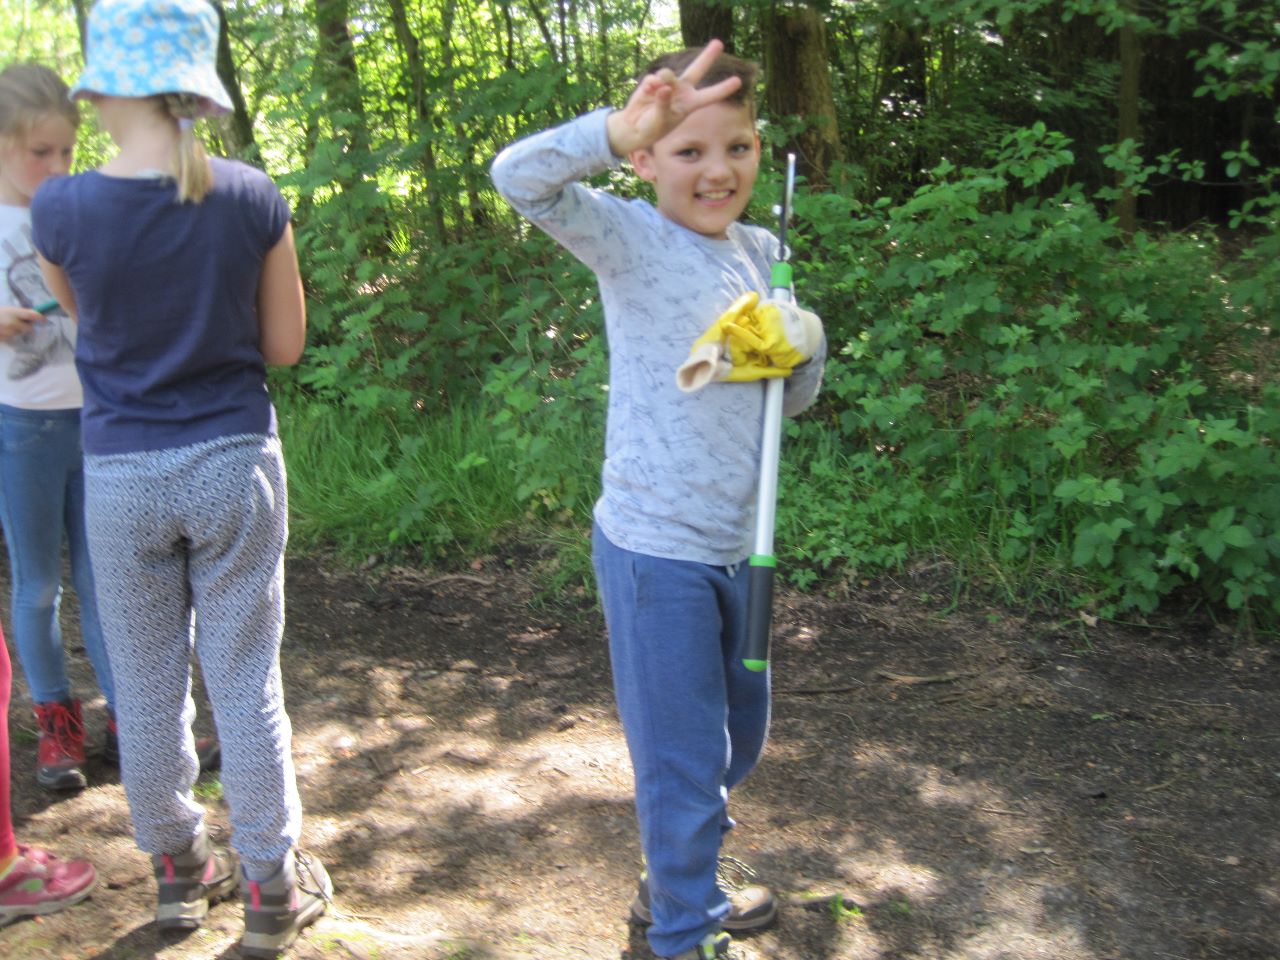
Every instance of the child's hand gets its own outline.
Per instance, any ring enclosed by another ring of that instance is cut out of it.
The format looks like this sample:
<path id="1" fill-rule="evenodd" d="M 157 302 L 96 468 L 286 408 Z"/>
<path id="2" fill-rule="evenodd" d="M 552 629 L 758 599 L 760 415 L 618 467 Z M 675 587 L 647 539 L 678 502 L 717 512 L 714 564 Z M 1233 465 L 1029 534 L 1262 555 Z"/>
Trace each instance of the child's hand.
<path id="1" fill-rule="evenodd" d="M 723 327 L 735 369 L 762 366 L 791 370 L 813 357 L 820 347 L 824 337 L 822 321 L 817 315 L 786 300 L 765 299 L 737 316 L 724 322 Z"/>
<path id="2" fill-rule="evenodd" d="M 794 368 L 812 357 L 822 345 L 823 333 L 820 317 L 787 301 L 761 300 L 756 292 L 741 295 L 694 344 L 689 357 L 677 370 L 676 381 L 682 392 L 693 392 L 715 381 L 745 382 L 790 376 Z"/>
<path id="3" fill-rule="evenodd" d="M 44 316 L 35 310 L 13 306 L 0 306 L 0 342 L 5 342 L 29 332 L 34 324 L 46 322 Z"/>
<path id="4" fill-rule="evenodd" d="M 608 143 L 615 156 L 626 156 L 635 150 L 647 148 L 667 134 L 696 109 L 729 96 L 741 86 L 741 78 L 731 77 L 703 90 L 696 86 L 723 49 L 722 41 L 712 39 L 678 78 L 669 68 L 645 76 L 634 90 L 625 107 L 610 114 L 607 120 Z"/>

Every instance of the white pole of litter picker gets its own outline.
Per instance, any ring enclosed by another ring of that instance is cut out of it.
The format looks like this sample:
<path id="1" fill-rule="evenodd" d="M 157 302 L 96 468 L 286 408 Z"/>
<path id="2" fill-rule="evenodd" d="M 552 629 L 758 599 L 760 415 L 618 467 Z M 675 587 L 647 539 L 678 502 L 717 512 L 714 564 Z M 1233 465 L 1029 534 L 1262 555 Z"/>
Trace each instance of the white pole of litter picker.
<path id="1" fill-rule="evenodd" d="M 784 378 L 770 378 L 765 381 L 765 401 L 756 523 L 752 554 L 749 561 L 749 588 L 747 633 L 743 662 L 747 669 L 757 672 L 763 671 L 768 667 L 776 559 L 773 555 L 784 385 Z M 788 154 L 782 205 L 774 210 L 779 214 L 778 255 L 772 269 L 770 297 L 775 300 L 791 302 L 792 271 L 787 233 L 794 191 L 796 154 Z"/>

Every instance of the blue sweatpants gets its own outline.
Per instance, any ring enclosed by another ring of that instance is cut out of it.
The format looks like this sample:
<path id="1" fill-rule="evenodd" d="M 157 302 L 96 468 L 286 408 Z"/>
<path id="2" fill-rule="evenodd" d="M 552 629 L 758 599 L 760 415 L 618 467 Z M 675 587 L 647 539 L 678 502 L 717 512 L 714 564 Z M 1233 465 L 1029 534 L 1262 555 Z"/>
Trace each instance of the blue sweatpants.
<path id="1" fill-rule="evenodd" d="M 229 808 L 235 846 L 250 880 L 266 880 L 280 865 L 300 834 L 301 811 L 291 753 L 291 727 L 284 704 L 279 656 L 284 620 L 284 549 L 288 533 L 285 466 L 277 438 L 264 436 L 236 436 L 165 450 L 85 458 L 87 518 L 100 614 L 115 679 L 123 780 L 139 848 L 150 854 L 176 854 L 186 849 L 203 826 L 204 810 L 192 794 L 198 768 L 192 732 L 191 653 L 198 654 L 222 748 L 222 781 Z"/>
<path id="2" fill-rule="evenodd" d="M 653 923 L 647 934 L 655 954 L 665 958 L 689 949 L 709 932 L 718 929 L 730 906 L 714 880 L 722 836 L 733 824 L 727 812 L 728 793 L 756 766 L 766 740 L 770 707 L 769 674 L 750 672 L 741 664 L 747 605 L 747 570 L 653 557 L 618 548 L 597 526 L 593 532 L 593 560 L 606 620 L 617 703 L 634 770 L 637 814 L 647 868 Z"/>

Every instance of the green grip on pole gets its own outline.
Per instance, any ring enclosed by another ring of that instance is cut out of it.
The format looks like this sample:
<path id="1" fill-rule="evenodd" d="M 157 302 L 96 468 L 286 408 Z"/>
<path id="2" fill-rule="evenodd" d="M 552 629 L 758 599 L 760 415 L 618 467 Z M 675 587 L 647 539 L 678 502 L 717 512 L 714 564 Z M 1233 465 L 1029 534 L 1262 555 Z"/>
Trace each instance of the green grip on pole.
<path id="1" fill-rule="evenodd" d="M 743 665 L 752 672 L 763 672 L 768 667 L 774 575 L 777 564 L 773 555 L 753 554 L 749 561 L 749 588 L 746 643 L 743 654 Z"/>
<path id="2" fill-rule="evenodd" d="M 791 264 L 788 261 L 774 261 L 772 266 L 770 284 L 771 288 L 783 288 L 790 289 L 793 278 L 793 272 Z"/>

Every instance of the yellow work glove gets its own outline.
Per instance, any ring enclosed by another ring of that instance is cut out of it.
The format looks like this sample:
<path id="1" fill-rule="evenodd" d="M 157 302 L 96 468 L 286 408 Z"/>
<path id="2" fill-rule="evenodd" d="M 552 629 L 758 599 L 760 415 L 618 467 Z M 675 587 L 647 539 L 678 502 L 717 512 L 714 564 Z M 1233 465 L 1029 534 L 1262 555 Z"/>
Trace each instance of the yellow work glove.
<path id="1" fill-rule="evenodd" d="M 739 297 L 692 346 L 689 357 L 676 372 L 677 385 L 685 392 L 693 392 L 714 381 L 741 382 L 790 376 L 793 368 L 813 356 L 821 343 L 822 325 L 816 314 L 803 310 L 788 302 L 769 300 L 760 303 L 758 293 L 750 292 Z"/>

